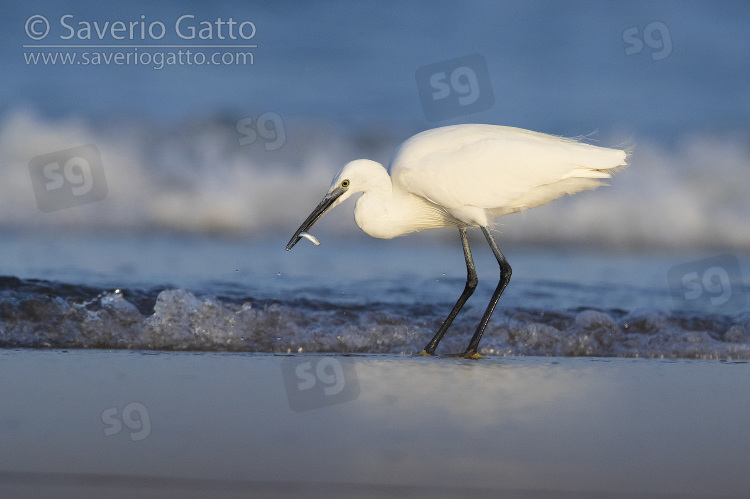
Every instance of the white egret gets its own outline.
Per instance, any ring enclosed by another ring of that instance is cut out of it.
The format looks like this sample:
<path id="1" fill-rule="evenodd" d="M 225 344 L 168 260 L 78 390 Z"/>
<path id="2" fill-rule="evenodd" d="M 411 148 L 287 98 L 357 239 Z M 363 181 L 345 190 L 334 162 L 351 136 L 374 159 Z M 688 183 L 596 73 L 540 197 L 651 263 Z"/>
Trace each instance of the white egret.
<path id="1" fill-rule="evenodd" d="M 357 225 L 371 237 L 390 238 L 421 230 L 453 226 L 458 228 L 463 248 L 467 270 L 465 289 L 434 337 L 420 354 L 432 355 L 441 339 L 464 304 L 476 288 L 478 280 L 467 237 L 467 228 L 480 227 L 500 267 L 500 281 L 463 357 L 478 358 L 478 345 L 496 305 L 511 276 L 511 268 L 490 233 L 491 222 L 497 217 L 543 205 L 564 195 L 596 188 L 615 171 L 627 165 L 626 151 L 595 146 L 571 139 L 511 127 L 477 124 L 467 124 L 436 128 L 417 134 L 401 144 L 392 157 L 388 172 L 380 163 L 364 159 L 349 162 L 336 175 L 325 197 L 298 229 L 285 248 L 289 251 L 303 236 L 317 243 L 307 232 L 325 213 L 355 193 L 362 193 L 355 205 L 354 215 Z"/>

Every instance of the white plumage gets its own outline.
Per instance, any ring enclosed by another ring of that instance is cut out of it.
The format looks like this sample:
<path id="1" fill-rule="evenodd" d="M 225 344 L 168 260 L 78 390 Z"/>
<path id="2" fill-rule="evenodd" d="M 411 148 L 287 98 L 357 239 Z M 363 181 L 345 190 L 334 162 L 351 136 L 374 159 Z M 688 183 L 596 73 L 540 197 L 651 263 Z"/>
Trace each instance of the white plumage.
<path id="1" fill-rule="evenodd" d="M 454 226 L 459 228 L 466 260 L 468 276 L 466 289 L 434 339 L 424 350 L 431 355 L 441 337 L 476 285 L 476 276 L 465 229 L 480 226 L 501 267 L 501 281 L 483 319 L 466 352 L 465 356 L 476 356 L 479 340 L 499 297 L 510 278 L 510 267 L 487 229 L 497 217 L 543 205 L 563 195 L 596 188 L 617 169 L 627 166 L 626 151 L 593 146 L 576 140 L 510 127 L 476 124 L 467 124 L 437 128 L 417 134 L 400 145 L 391 160 L 388 171 L 378 162 L 362 159 L 347 163 L 334 178 L 324 199 L 299 228 L 287 245 L 290 250 L 323 215 L 355 193 L 362 193 L 355 206 L 354 215 L 358 227 L 373 237 L 390 238 L 425 229 Z"/>
<path id="2" fill-rule="evenodd" d="M 472 124 L 442 127 L 422 132 L 405 141 L 395 152 L 389 166 L 390 178 L 382 164 L 367 160 L 356 160 L 345 165 L 332 181 L 331 190 L 348 178 L 351 187 L 330 206 L 335 206 L 356 192 L 363 192 L 355 207 L 355 219 L 360 228 L 373 237 L 390 238 L 415 231 L 448 226 L 489 226 L 496 217 L 543 205 L 565 194 L 571 194 L 602 185 L 601 179 L 610 178 L 613 170 L 626 165 L 625 151 L 599 147 L 574 140 L 510 127 Z"/>

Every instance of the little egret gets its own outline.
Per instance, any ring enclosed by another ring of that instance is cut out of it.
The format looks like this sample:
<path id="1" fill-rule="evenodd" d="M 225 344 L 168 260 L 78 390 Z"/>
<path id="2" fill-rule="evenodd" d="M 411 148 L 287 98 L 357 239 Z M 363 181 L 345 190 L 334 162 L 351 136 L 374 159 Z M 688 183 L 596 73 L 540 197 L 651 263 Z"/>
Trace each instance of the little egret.
<path id="1" fill-rule="evenodd" d="M 500 279 L 489 304 L 463 356 L 469 358 L 479 358 L 478 345 L 499 299 L 511 277 L 511 268 L 490 233 L 491 222 L 497 217 L 543 205 L 562 196 L 596 188 L 615 171 L 627 165 L 626 151 L 595 146 L 571 139 L 511 127 L 477 124 L 466 124 L 436 128 L 417 134 L 401 144 L 392 157 L 388 172 L 380 163 L 364 159 L 349 162 L 335 176 L 325 197 L 296 231 L 285 248 L 289 251 L 303 236 L 317 244 L 316 239 L 307 232 L 325 213 L 356 193 L 362 193 L 355 205 L 354 215 L 357 225 L 368 235 L 379 238 L 390 238 L 421 230 L 445 227 L 458 227 L 467 269 L 467 278 L 464 291 L 435 335 L 420 354 L 432 355 L 456 316 L 476 288 L 478 280 L 467 237 L 467 229 L 477 227 L 481 229 L 500 267 Z"/>

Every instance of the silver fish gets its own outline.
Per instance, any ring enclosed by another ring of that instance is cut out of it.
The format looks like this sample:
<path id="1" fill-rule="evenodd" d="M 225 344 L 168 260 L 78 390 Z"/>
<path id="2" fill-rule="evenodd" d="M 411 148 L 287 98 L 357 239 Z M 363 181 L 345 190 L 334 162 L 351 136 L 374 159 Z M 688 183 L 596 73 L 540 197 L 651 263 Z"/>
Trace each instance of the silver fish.
<path id="1" fill-rule="evenodd" d="M 300 232 L 298 236 L 303 237 L 307 239 L 317 246 L 318 245 L 320 245 L 320 242 L 312 235 L 307 232 Z"/>

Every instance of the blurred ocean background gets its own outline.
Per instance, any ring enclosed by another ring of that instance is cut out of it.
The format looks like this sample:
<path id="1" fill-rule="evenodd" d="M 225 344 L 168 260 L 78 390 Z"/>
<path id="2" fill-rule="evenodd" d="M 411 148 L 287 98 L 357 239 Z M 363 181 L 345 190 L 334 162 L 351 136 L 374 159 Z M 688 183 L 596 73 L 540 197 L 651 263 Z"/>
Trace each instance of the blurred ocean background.
<path id="1" fill-rule="evenodd" d="M 369 238 L 354 224 L 351 201 L 333 211 L 314 227 L 320 248 L 303 241 L 289 254 L 284 243 L 326 191 L 334 174 L 349 160 L 365 157 L 385 164 L 401 141 L 425 129 L 456 123 L 500 124 L 567 136 L 583 136 L 599 146 L 633 146 L 632 164 L 605 187 L 502 219 L 496 238 L 515 271 L 481 346 L 487 354 L 596 355 L 750 358 L 750 195 L 750 5 L 743 2 L 654 1 L 628 2 L 400 2 L 356 3 L 256 2 L 64 3 L 34 0 L 6 7 L 0 22 L 0 274 L 0 346 L 194 349 L 281 352 L 316 351 L 414 353 L 427 342 L 462 290 L 465 270 L 456 230 L 439 230 L 383 242 Z M 488 109 L 431 122 L 420 98 L 419 68 L 474 54 L 483 56 L 489 78 L 480 82 L 492 97 Z M 45 210 L 30 167 L 40 155 L 65 158 L 66 150 L 89 144 L 99 152 L 106 188 L 98 200 Z M 444 351 L 463 349 L 496 283 L 497 269 L 480 237 L 474 243 L 481 286 L 444 341 Z M 189 50 L 211 54 L 253 53 L 243 64 L 156 64 L 156 54 Z M 252 21 L 253 37 L 232 40 L 218 20 Z M 121 52 L 151 63 L 91 64 L 91 55 Z M 96 33 L 118 21 L 135 24 L 135 40 L 117 40 L 112 31 Z M 182 34 L 211 26 L 211 39 L 184 39 L 176 33 L 175 22 L 184 15 Z M 154 41 L 147 32 L 161 23 L 166 35 Z M 253 48 L 216 47 L 244 43 Z"/>

